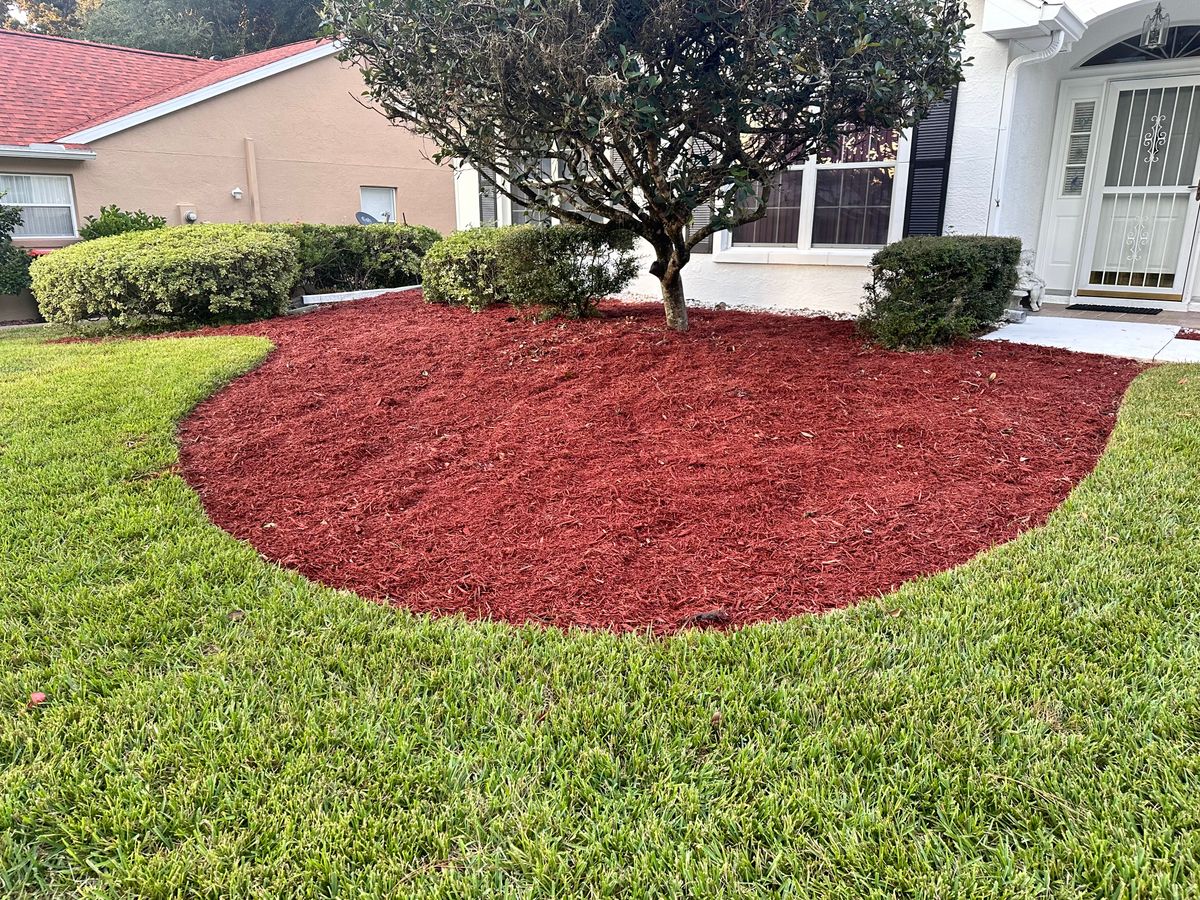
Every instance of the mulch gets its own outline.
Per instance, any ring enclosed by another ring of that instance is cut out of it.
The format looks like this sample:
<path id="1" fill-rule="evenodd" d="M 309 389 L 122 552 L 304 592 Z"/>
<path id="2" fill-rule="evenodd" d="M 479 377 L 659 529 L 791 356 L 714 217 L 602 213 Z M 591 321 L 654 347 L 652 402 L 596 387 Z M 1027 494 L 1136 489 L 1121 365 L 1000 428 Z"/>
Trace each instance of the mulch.
<path id="1" fill-rule="evenodd" d="M 906 355 L 865 348 L 850 323 L 755 313 L 695 311 L 686 336 L 665 331 L 659 307 L 606 304 L 601 320 L 539 323 L 499 309 L 481 314 L 423 304 L 417 291 L 263 323 L 209 331 L 268 335 L 279 347 L 263 365 L 201 405 L 181 427 L 182 467 L 214 521 L 265 556 L 319 581 L 418 612 L 497 620 L 666 633 L 687 627 L 727 627 L 837 608 L 890 590 L 909 579 L 947 569 L 1042 522 L 1094 465 L 1111 431 L 1120 399 L 1142 367 L 1134 362 L 999 342 L 969 342 L 945 351 Z"/>

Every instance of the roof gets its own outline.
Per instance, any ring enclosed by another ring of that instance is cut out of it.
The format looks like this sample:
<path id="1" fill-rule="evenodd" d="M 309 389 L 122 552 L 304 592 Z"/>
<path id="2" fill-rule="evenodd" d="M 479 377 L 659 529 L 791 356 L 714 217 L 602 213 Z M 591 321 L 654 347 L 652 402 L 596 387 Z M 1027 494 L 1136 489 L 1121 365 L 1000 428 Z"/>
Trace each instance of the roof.
<path id="1" fill-rule="evenodd" d="M 0 94 L 0 145 L 23 146 L 52 143 L 81 131 L 184 96 L 328 45 L 328 40 L 310 40 L 227 60 L 213 60 L 120 47 L 0 28 L 0 83 L 6 87 Z"/>

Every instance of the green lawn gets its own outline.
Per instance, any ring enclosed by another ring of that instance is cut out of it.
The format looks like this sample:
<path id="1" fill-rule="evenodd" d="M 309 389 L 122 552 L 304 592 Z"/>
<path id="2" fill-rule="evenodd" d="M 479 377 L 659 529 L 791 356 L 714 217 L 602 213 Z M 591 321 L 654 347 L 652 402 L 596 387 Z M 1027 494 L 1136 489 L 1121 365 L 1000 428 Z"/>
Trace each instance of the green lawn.
<path id="1" fill-rule="evenodd" d="M 695 633 L 667 640 L 421 619 L 314 585 L 272 566 L 207 522 L 195 494 L 174 473 L 174 424 L 194 403 L 265 356 L 266 341 L 235 337 L 45 346 L 24 332 L 0 340 L 0 897 L 891 897 L 1200 897 L 1200 369 L 1157 368 L 1135 381 L 1102 464 L 1045 527 L 966 566 L 853 610 L 727 634 Z M 49 702 L 26 710 L 32 691 L 45 691 Z"/>

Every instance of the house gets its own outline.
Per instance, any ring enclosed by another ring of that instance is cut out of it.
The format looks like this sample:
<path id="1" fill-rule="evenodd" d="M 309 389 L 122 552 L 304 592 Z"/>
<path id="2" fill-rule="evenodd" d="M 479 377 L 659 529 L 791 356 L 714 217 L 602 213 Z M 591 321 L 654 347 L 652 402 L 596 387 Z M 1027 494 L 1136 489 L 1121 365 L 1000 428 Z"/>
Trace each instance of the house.
<path id="1" fill-rule="evenodd" d="M 1182 309 L 1200 303 L 1200 238 L 1197 231 L 1200 184 L 1200 0 L 1130 0 L 969 0 L 973 26 L 968 32 L 966 80 L 911 133 L 875 133 L 845 146 L 835 158 L 810 160 L 781 174 L 767 218 L 720 235 L 694 256 L 683 276 L 688 296 L 702 302 L 849 311 L 858 307 L 874 249 L 908 235 L 956 233 L 1020 236 L 1035 274 L 1045 281 L 1045 301 Z M 491 217 L 505 225 L 524 216 L 506 198 L 479 191 L 479 176 L 465 168 L 456 179 L 458 227 L 474 226 Z M 639 293 L 658 294 L 658 282 L 647 274 L 634 285 Z"/>
<path id="2" fill-rule="evenodd" d="M 360 209 L 380 218 L 423 224 L 448 232 L 455 224 L 452 172 L 427 160 L 431 148 L 408 131 L 395 127 L 358 101 L 363 89 L 360 72 L 337 61 L 335 43 L 314 40 L 227 60 L 207 60 L 0 29 L 0 190 L 2 203 L 22 206 L 24 222 L 15 242 L 35 250 L 53 249 L 75 240 L 81 220 L 110 204 L 164 216 L 169 223 L 283 221 L 352 223 Z M 22 318 L 34 314 L 27 300 L 22 305 L 0 300 L 0 318 Z"/>

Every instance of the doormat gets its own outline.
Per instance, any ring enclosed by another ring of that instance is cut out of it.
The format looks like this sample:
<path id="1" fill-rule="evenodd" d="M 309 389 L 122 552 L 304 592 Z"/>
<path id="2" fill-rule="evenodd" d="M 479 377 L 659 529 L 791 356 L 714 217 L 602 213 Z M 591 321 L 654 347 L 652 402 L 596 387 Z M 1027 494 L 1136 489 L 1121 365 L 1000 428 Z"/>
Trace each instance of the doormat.
<path id="1" fill-rule="evenodd" d="M 1160 314 L 1163 310 L 1162 308 L 1130 307 L 1084 303 L 1082 304 L 1069 304 L 1066 309 L 1073 310 L 1124 314 L 1125 313 L 1152 316 Z"/>

